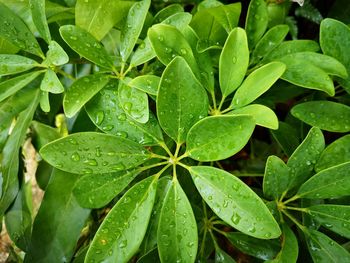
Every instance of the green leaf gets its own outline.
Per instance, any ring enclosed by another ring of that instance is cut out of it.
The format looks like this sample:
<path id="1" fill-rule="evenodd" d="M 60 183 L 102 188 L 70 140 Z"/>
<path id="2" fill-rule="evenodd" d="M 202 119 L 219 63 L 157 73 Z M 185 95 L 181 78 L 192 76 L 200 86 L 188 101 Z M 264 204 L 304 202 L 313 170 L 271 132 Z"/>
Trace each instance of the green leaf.
<path id="1" fill-rule="evenodd" d="M 146 232 L 148 223 L 150 218 L 155 198 L 158 176 L 151 176 L 133 186 L 117 203 L 108 214 L 99 228 L 92 242 L 85 258 L 85 262 L 89 263 L 98 261 L 118 263 L 128 262 L 137 251 Z"/>
<path id="2" fill-rule="evenodd" d="M 308 124 L 330 132 L 350 132 L 350 107 L 344 104 L 334 102 L 330 101 L 308 101 L 310 102 L 301 103 L 293 107 L 291 111 L 292 115 L 302 121 Z"/>
<path id="3" fill-rule="evenodd" d="M 326 147 L 326 148 L 322 153 L 316 165 L 315 166 L 315 170 L 318 172 L 327 168 L 329 168 L 333 166 L 350 161 L 350 135 L 346 135 L 336 140 L 332 143 Z"/>
<path id="4" fill-rule="evenodd" d="M 263 241 L 244 234 L 239 232 L 230 232 L 225 234 L 225 236 L 233 245 L 235 247 L 239 250 L 244 253 L 260 259 L 265 260 L 272 259 L 278 252 L 280 248 L 279 244 L 277 240 L 265 240 Z"/>
<path id="5" fill-rule="evenodd" d="M 160 261 L 158 253 L 158 251 L 157 247 L 155 247 L 146 254 L 138 258 L 137 262 L 135 263 L 159 263 Z"/>
<path id="6" fill-rule="evenodd" d="M 133 54 L 132 53 L 130 64 L 133 67 L 139 66 L 139 65 L 143 64 L 152 59 L 156 56 L 155 52 L 152 47 L 151 43 L 148 37 L 146 37 L 141 43 Z"/>
<path id="7" fill-rule="evenodd" d="M 249 48 L 250 49 L 252 50 L 264 34 L 267 28 L 268 22 L 268 14 L 267 5 L 265 1 L 263 0 L 252 0 L 249 5 L 246 19 L 245 28 L 247 33 Z"/>
<path id="8" fill-rule="evenodd" d="M 20 148 L 24 142 L 26 133 L 38 104 L 38 92 L 36 92 L 31 101 L 24 111 L 21 112 L 18 117 L 15 125 L 11 134 L 10 134 L 2 151 L 1 168 L 1 178 L 2 183 L 0 203 L 0 215 L 3 215 L 4 213 L 9 207 L 15 198 L 18 192 L 19 184 L 18 180 L 19 164 L 19 158 Z"/>
<path id="9" fill-rule="evenodd" d="M 105 174 L 89 174 L 82 176 L 76 184 L 73 190 L 74 195 L 79 203 L 82 207 L 91 208 L 100 208 L 107 205 L 115 197 L 125 189 L 140 172 L 140 170 L 127 170 L 118 172 Z"/>
<path id="10" fill-rule="evenodd" d="M 55 72 L 50 69 L 48 69 L 45 74 L 40 86 L 41 91 L 45 91 L 56 94 L 62 93 L 64 92 L 64 88 L 62 84 L 58 78 Z"/>
<path id="11" fill-rule="evenodd" d="M 279 126 L 278 119 L 275 113 L 269 108 L 263 105 L 257 104 L 252 104 L 246 106 L 242 108 L 237 109 L 227 114 L 232 115 L 238 115 L 242 114 L 245 115 L 249 115 L 253 117 L 255 121 L 256 125 L 276 130 Z"/>
<path id="12" fill-rule="evenodd" d="M 159 23 L 171 16 L 175 14 L 184 12 L 184 9 L 182 5 L 180 4 L 174 3 L 176 4 L 173 4 L 166 6 L 155 14 L 153 22 L 154 24 Z"/>
<path id="13" fill-rule="evenodd" d="M 278 157 L 273 155 L 268 157 L 266 164 L 264 176 L 263 187 L 264 195 L 272 200 L 276 200 L 281 197 L 284 192 L 288 190 L 288 188 L 290 181 L 290 168 Z"/>
<path id="14" fill-rule="evenodd" d="M 205 90 L 195 77 L 185 59 L 181 57 L 176 57 L 165 69 L 162 75 L 157 98 L 157 113 L 160 124 L 164 131 L 174 140 L 178 143 L 184 142 L 189 129 L 199 120 L 207 115 L 208 107 L 208 99 Z"/>
<path id="15" fill-rule="evenodd" d="M 253 51 L 251 59 L 253 63 L 259 61 L 275 48 L 280 45 L 288 33 L 289 29 L 290 28 L 286 25 L 276 25 L 266 32 L 262 38 L 257 42 L 256 46 Z"/>
<path id="16" fill-rule="evenodd" d="M 341 262 L 345 262 L 350 261 L 350 255 L 348 251 L 336 242 L 324 234 L 320 232 L 313 230 L 309 230 L 306 235 L 307 235 L 307 241 L 308 249 L 312 257 L 313 261 L 318 263 Z"/>
<path id="17" fill-rule="evenodd" d="M 46 63 L 47 61 L 49 65 L 52 64 L 56 66 L 64 65 L 65 64 L 69 62 L 69 58 L 65 51 L 64 50 L 58 43 L 54 41 L 50 41 L 48 48 L 50 48 L 49 49 L 46 55 Z"/>
<path id="18" fill-rule="evenodd" d="M 289 124 L 285 122 L 279 122 L 279 126 L 278 130 L 272 130 L 271 133 L 273 137 L 277 142 L 280 147 L 282 148 L 286 155 L 291 156 L 295 149 L 298 147 L 299 143 L 299 137 L 297 132 L 295 128 Z"/>
<path id="19" fill-rule="evenodd" d="M 148 122 L 149 116 L 148 97 L 146 93 L 138 89 L 129 86 L 125 83 L 121 81 L 118 88 L 118 96 L 121 106 L 126 114 L 137 122 L 144 123 Z"/>
<path id="20" fill-rule="evenodd" d="M 323 199 L 337 197 L 345 196 L 349 194 L 350 188 L 350 162 L 348 162 L 323 170 L 312 177 L 302 185 L 299 189 L 297 194 L 299 197 L 313 199 Z"/>
<path id="21" fill-rule="evenodd" d="M 269 210 L 264 203 L 255 193 L 251 188 L 246 185 L 239 179 L 233 175 L 223 170 L 217 168 L 206 166 L 196 166 L 189 169 L 195 184 L 203 199 L 218 216 L 228 224 L 238 230 L 248 235 L 262 239 L 268 239 L 280 237 L 281 230 Z"/>
<path id="22" fill-rule="evenodd" d="M 92 35 L 98 40 L 102 40 L 105 35 L 113 28 L 113 26 L 123 21 L 127 17 L 127 12 L 135 1 L 123 1 L 119 0 L 111 1 L 107 0 L 91 1 L 81 0 L 77 0 L 75 11 L 76 25 L 83 29 L 84 29 Z"/>
<path id="23" fill-rule="evenodd" d="M 51 37 L 45 12 L 45 0 L 29 0 L 30 7 L 33 21 L 41 37 L 48 43 L 50 43 L 51 39 Z"/>
<path id="24" fill-rule="evenodd" d="M 10 75 L 26 71 L 32 69 L 32 68 L 40 66 L 37 62 L 29 58 L 17 55 L 1 54 L 0 55 L 0 76 L 3 76 Z"/>
<path id="25" fill-rule="evenodd" d="M 234 4 L 221 5 L 207 9 L 207 12 L 213 16 L 217 22 L 219 22 L 224 29 L 225 29 L 227 33 L 230 33 L 238 24 L 241 11 L 241 3 L 232 3 Z"/>
<path id="26" fill-rule="evenodd" d="M 58 170 L 54 170 L 49 183 L 46 189 L 44 197 L 37 215 L 34 222 L 32 235 L 31 239 L 30 248 L 25 257 L 25 262 L 35 262 L 39 263 L 50 262 L 56 262 L 60 260 L 69 262 L 72 257 L 83 227 L 90 213 L 90 209 L 81 208 L 74 197 L 72 191 L 80 175 L 66 173 Z"/>
<path id="27" fill-rule="evenodd" d="M 151 155 L 140 145 L 127 139 L 105 134 L 92 132 L 85 132 L 83 133 L 76 133 L 50 143 L 41 148 L 40 153 L 43 159 L 55 167 L 64 171 L 80 174 L 100 174 L 123 170 L 138 166 L 147 160 Z"/>
<path id="28" fill-rule="evenodd" d="M 45 91 L 41 91 L 40 94 L 40 107 L 42 111 L 46 113 L 50 112 L 51 107 L 50 106 L 49 96 L 49 92 Z"/>
<path id="29" fill-rule="evenodd" d="M 10 9 L 2 3 L 0 3 L 0 21 L 2 21 L 2 25 L 0 27 L 0 36 L 9 42 L 23 50 L 43 58 L 44 56 L 39 46 L 39 45 L 31 31 L 27 27 L 25 23 Z"/>
<path id="30" fill-rule="evenodd" d="M 330 18 L 326 18 L 321 22 L 320 29 L 320 43 L 323 53 L 332 57 L 333 57 L 343 64 L 347 70 L 348 76 L 346 80 L 340 79 L 336 79 L 349 93 L 350 89 L 350 55 L 348 51 L 350 47 L 350 31 L 349 27 L 345 24 L 339 21 Z"/>
<path id="31" fill-rule="evenodd" d="M 127 60 L 131 53 L 137 41 L 143 27 L 146 18 L 147 12 L 150 6 L 150 0 L 145 0 L 143 1 L 135 2 L 130 9 L 127 16 L 123 27 L 122 28 L 121 33 L 120 54 L 123 62 L 127 61 Z"/>
<path id="32" fill-rule="evenodd" d="M 233 259 L 232 259 L 230 255 L 229 255 L 221 249 L 220 248 L 216 248 L 215 251 L 215 263 L 233 263 L 237 262 Z"/>
<path id="33" fill-rule="evenodd" d="M 336 205 L 317 205 L 306 208 L 308 212 L 312 217 L 313 219 L 320 223 L 325 227 L 338 234 L 347 238 L 350 238 L 350 228 L 349 230 L 350 222 L 350 206 Z"/>
<path id="34" fill-rule="evenodd" d="M 172 15 L 160 23 L 162 24 L 166 24 L 174 26 L 182 32 L 184 31 L 187 26 L 188 26 L 192 19 L 192 15 L 189 13 L 181 12 L 183 13 L 177 13 Z"/>
<path id="35" fill-rule="evenodd" d="M 240 116 L 213 116 L 205 118 L 194 125 L 190 130 L 186 139 L 187 145 L 187 152 L 191 158 L 200 161 L 213 161 L 225 159 L 240 151 L 246 144 L 251 136 L 255 127 L 254 119 L 251 116 L 244 115 Z"/>
<path id="36" fill-rule="evenodd" d="M 313 127 L 309 131 L 306 137 L 303 141 L 293 153 L 288 160 L 287 164 L 290 169 L 290 182 L 289 189 L 299 186 L 308 179 L 311 175 L 315 165 L 317 161 L 325 147 L 325 142 L 324 137 L 321 131 L 317 128 Z"/>
<path id="37" fill-rule="evenodd" d="M 236 92 L 234 96 L 230 108 L 239 108 L 244 106 L 252 102 L 260 96 L 270 88 L 282 75 L 287 67 L 283 63 L 277 62 L 272 62 L 259 68 L 252 72 L 243 82 Z"/>
<path id="38" fill-rule="evenodd" d="M 99 66 L 109 69 L 113 69 L 113 62 L 109 55 L 100 42 L 96 39 L 89 33 L 83 29 L 76 26 L 70 25 L 65 25 L 59 28 L 61 36 L 68 45 L 76 52 L 81 56 L 85 58 Z"/>
<path id="39" fill-rule="evenodd" d="M 241 28 L 237 27 L 231 31 L 226 41 L 220 56 L 219 67 L 219 74 L 220 88 L 224 97 L 230 94 L 239 87 L 245 76 L 248 67 L 249 61 L 249 52 L 247 38 L 245 31 Z"/>
<path id="40" fill-rule="evenodd" d="M 65 113 L 67 117 L 73 117 L 87 102 L 105 86 L 106 86 L 109 80 L 109 76 L 101 74 L 91 74 L 93 75 L 88 75 L 81 78 L 75 81 L 65 94 L 63 101 L 63 105 Z"/>
<path id="41" fill-rule="evenodd" d="M 292 263 L 296 263 L 298 258 L 298 251 L 299 251 L 297 238 L 293 232 L 290 228 L 285 222 L 283 225 L 282 223 L 282 248 L 281 250 L 273 260 L 264 261 L 267 263 L 281 263 L 285 262 Z"/>
<path id="42" fill-rule="evenodd" d="M 133 79 L 128 82 L 128 86 L 138 89 L 151 95 L 157 95 L 158 93 L 158 89 L 160 81 L 160 77 L 153 75 L 141 75 L 143 76 L 139 76 Z"/>
<path id="43" fill-rule="evenodd" d="M 192 209 L 191 205 L 185 193 L 176 179 L 174 179 L 164 200 L 159 221 L 157 242 L 158 244 L 158 249 L 161 262 L 186 262 L 191 263 L 195 262 L 197 253 L 198 241 L 197 224 Z"/>
<path id="44" fill-rule="evenodd" d="M 143 145 L 154 145 L 164 140 L 163 138 L 161 130 L 157 120 L 151 111 L 149 114 L 149 121 L 144 124 L 135 121 L 126 115 L 119 102 L 118 95 L 118 82 L 114 81 L 110 81 L 103 90 L 102 90 L 92 99 L 87 103 L 85 107 L 90 118 L 98 128 L 107 133 L 127 138 Z"/>

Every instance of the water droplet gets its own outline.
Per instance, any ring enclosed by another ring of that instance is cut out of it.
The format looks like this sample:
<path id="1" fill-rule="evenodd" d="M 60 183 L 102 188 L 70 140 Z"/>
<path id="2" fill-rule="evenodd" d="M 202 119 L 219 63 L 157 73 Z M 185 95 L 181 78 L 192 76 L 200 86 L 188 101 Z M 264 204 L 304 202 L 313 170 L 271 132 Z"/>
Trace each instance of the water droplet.
<path id="1" fill-rule="evenodd" d="M 85 160 L 84 163 L 89 165 L 92 166 L 97 166 L 98 164 L 96 160 L 94 159 L 87 159 L 89 160 Z"/>
<path id="2" fill-rule="evenodd" d="M 118 171 L 126 169 L 125 168 L 125 166 L 121 163 L 117 164 L 116 164 L 111 167 L 112 169 Z"/>
<path id="3" fill-rule="evenodd" d="M 127 117 L 125 113 L 121 113 L 118 117 L 118 120 L 122 121 L 126 120 L 126 116 Z"/>
<path id="4" fill-rule="evenodd" d="M 160 35 L 159 34 L 158 39 L 161 43 L 162 42 L 164 41 L 164 37 Z"/>
<path id="5" fill-rule="evenodd" d="M 102 153 L 101 155 L 101 151 L 100 147 L 96 147 L 96 154 L 95 152 L 96 156 L 97 157 L 101 157 Z"/>
<path id="6" fill-rule="evenodd" d="M 256 231 L 256 229 L 254 225 L 252 225 L 249 229 L 248 227 L 248 232 L 253 233 L 257 232 Z"/>
<path id="7" fill-rule="evenodd" d="M 101 239 L 100 242 L 102 245 L 106 245 L 108 243 L 107 240 L 103 239 Z"/>
<path id="8" fill-rule="evenodd" d="M 214 198 L 212 196 L 208 196 L 208 200 L 212 200 Z"/>
<path id="9" fill-rule="evenodd" d="M 93 172 L 93 170 L 89 168 L 85 168 L 81 171 L 85 174 L 92 174 Z"/>
<path id="10" fill-rule="evenodd" d="M 182 55 L 186 55 L 187 53 L 186 49 L 182 48 L 181 47 L 180 52 Z"/>
<path id="11" fill-rule="evenodd" d="M 234 65 L 237 61 L 237 58 L 238 57 L 234 56 L 232 58 L 232 62 Z"/>
<path id="12" fill-rule="evenodd" d="M 236 213 L 234 213 L 231 218 L 231 220 L 234 224 L 238 224 L 239 223 L 241 219 L 240 215 L 239 215 Z"/>
<path id="13" fill-rule="evenodd" d="M 95 122 L 98 126 L 99 125 L 103 122 L 105 116 L 103 111 L 98 111 L 96 114 Z"/>
<path id="14" fill-rule="evenodd" d="M 127 240 L 124 240 L 120 242 L 119 247 L 120 248 L 125 248 L 127 245 Z"/>
<path id="15" fill-rule="evenodd" d="M 110 131 L 115 127 L 112 125 L 107 125 L 103 127 L 102 130 L 105 131 Z"/>
<path id="16" fill-rule="evenodd" d="M 79 161 L 80 159 L 80 155 L 76 152 L 75 152 L 71 155 L 71 159 L 74 161 Z"/>
<path id="17" fill-rule="evenodd" d="M 132 105 L 132 103 L 130 102 L 126 102 L 124 105 L 125 110 L 127 111 L 131 111 Z"/>
<path id="18" fill-rule="evenodd" d="M 71 144 L 76 145 L 78 144 L 76 140 L 72 138 L 70 138 L 69 141 Z"/>

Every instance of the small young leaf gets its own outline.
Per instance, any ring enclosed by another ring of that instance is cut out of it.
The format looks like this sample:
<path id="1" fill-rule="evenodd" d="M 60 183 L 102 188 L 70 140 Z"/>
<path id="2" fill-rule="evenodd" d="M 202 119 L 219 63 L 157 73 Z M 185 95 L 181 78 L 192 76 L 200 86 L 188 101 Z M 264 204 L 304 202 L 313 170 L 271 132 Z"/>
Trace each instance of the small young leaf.
<path id="1" fill-rule="evenodd" d="M 190 203 L 187 198 L 178 181 L 175 179 L 169 189 L 164 201 L 159 221 L 157 242 L 158 244 L 158 249 L 161 262 L 183 262 L 194 263 L 196 258 L 198 242 L 197 224 Z"/>
<path id="2" fill-rule="evenodd" d="M 185 59 L 181 57 L 176 57 L 165 69 L 161 78 L 157 99 L 157 113 L 160 124 L 164 131 L 174 140 L 178 143 L 184 142 L 189 129 L 199 120 L 207 115 L 208 107 L 208 99 L 205 90 L 195 77 Z"/>
<path id="3" fill-rule="evenodd" d="M 213 161 L 225 159 L 240 151 L 246 144 L 251 136 L 255 127 L 254 119 L 250 116 L 245 115 L 241 116 L 213 116 L 205 118 L 194 125 L 188 133 L 186 141 L 187 143 L 187 152 L 191 158 L 200 161 Z"/>
<path id="4" fill-rule="evenodd" d="M 51 37 L 48 25 L 46 18 L 45 9 L 45 0 L 29 0 L 29 3 L 33 20 L 34 23 L 41 37 L 48 43 L 50 43 L 51 39 Z"/>
<path id="5" fill-rule="evenodd" d="M 237 27 L 231 31 L 226 41 L 220 56 L 219 67 L 219 74 L 220 88 L 224 97 L 230 94 L 239 87 L 245 76 L 248 67 L 249 61 L 249 52 L 247 38 L 245 31 L 241 28 Z"/>
<path id="6" fill-rule="evenodd" d="M 206 166 L 196 166 L 189 169 L 195 184 L 203 199 L 218 216 L 228 224 L 238 230 L 248 235 L 262 239 L 268 239 L 280 237 L 281 230 L 269 210 L 263 202 L 254 192 L 251 188 L 246 185 L 239 179 L 233 175 L 223 170 L 217 168 Z"/>
<path id="7" fill-rule="evenodd" d="M 113 68 L 113 62 L 109 55 L 100 42 L 99 42 L 90 34 L 86 31 L 76 26 L 70 25 L 63 25 L 59 30 L 62 37 L 67 44 L 76 52 L 83 57 L 96 64 L 104 68 L 110 69 Z"/>
<path id="8" fill-rule="evenodd" d="M 3 76 L 10 75 L 23 72 L 39 66 L 39 63 L 29 58 L 17 55 L 1 54 L 0 55 L 0 76 Z"/>
<path id="9" fill-rule="evenodd" d="M 348 162 L 323 170 L 312 177 L 301 186 L 298 191 L 297 195 L 303 198 L 316 199 L 323 199 L 336 197 L 340 197 L 348 195 L 350 190 L 350 162 Z"/>
<path id="10" fill-rule="evenodd" d="M 349 229 L 350 223 L 350 206 L 336 205 L 315 205 L 307 208 L 308 212 L 312 217 L 315 220 L 320 223 L 325 227 L 338 234 L 347 238 L 350 238 L 350 227 Z"/>
<path id="11" fill-rule="evenodd" d="M 65 113 L 69 118 L 74 116 L 85 104 L 107 84 L 109 80 L 109 76 L 101 74 L 95 74 L 91 75 L 85 76 L 75 81 L 65 94 L 63 101 L 63 105 Z"/>
<path id="12" fill-rule="evenodd" d="M 46 113 L 50 112 L 51 107 L 50 106 L 49 96 L 49 92 L 45 91 L 41 91 L 40 94 L 40 107 L 42 111 Z"/>
<path id="13" fill-rule="evenodd" d="M 156 194 L 157 180 L 157 176 L 151 176 L 141 181 L 132 187 L 117 203 L 108 214 L 99 228 L 90 246 L 86 256 L 85 262 L 89 263 L 98 261 L 118 263 L 128 262 L 138 249 L 146 232 L 148 223 L 150 218 Z"/>
<path id="14" fill-rule="evenodd" d="M 139 76 L 133 79 L 128 82 L 128 86 L 131 87 L 138 89 L 147 93 L 151 95 L 157 95 L 158 93 L 158 89 L 160 81 L 160 77 L 153 75 L 141 75 L 143 76 Z"/>
<path id="15" fill-rule="evenodd" d="M 86 132 L 82 133 L 76 133 L 50 143 L 41 148 L 40 153 L 43 159 L 56 168 L 78 174 L 99 174 L 128 169 L 139 165 L 146 161 L 149 157 L 148 152 L 140 145 L 127 139 L 105 134 L 92 132 Z"/>
<path id="16" fill-rule="evenodd" d="M 249 49 L 252 50 L 260 39 L 264 34 L 267 28 L 268 22 L 268 14 L 267 5 L 265 1 L 263 0 L 252 0 L 249 5 L 246 20 L 246 26 L 245 28 L 247 33 L 248 39 Z"/>
<path id="17" fill-rule="evenodd" d="M 120 54 L 123 62 L 127 61 L 127 60 L 131 53 L 137 41 L 143 27 L 150 4 L 151 0 L 145 0 L 143 1 L 135 2 L 130 9 L 126 18 L 124 26 L 122 28 L 121 33 Z"/>
<path id="18" fill-rule="evenodd" d="M 272 62 L 259 68 L 251 73 L 243 82 L 236 92 L 234 96 L 230 107 L 234 109 L 235 108 L 239 108 L 244 106 L 252 102 L 269 89 L 282 75 L 287 67 L 283 63 L 277 62 Z"/>
<path id="19" fill-rule="evenodd" d="M 49 44 L 49 49 L 46 55 L 47 56 L 46 61 L 50 64 L 52 64 L 56 66 L 64 65 L 64 64 L 68 63 L 69 59 L 68 55 L 66 53 L 62 47 L 56 42 L 55 41 L 51 41 Z"/>
<path id="20" fill-rule="evenodd" d="M 44 91 L 56 94 L 62 93 L 64 92 L 64 88 L 62 84 L 58 78 L 55 72 L 50 69 L 48 69 L 45 74 L 40 86 L 40 88 L 43 92 Z"/>
<path id="21" fill-rule="evenodd" d="M 291 112 L 293 116 L 308 124 L 330 132 L 350 132 L 350 107 L 344 104 L 334 102 L 330 101 L 308 101 L 310 102 L 301 103 L 297 105 L 292 108 Z"/>

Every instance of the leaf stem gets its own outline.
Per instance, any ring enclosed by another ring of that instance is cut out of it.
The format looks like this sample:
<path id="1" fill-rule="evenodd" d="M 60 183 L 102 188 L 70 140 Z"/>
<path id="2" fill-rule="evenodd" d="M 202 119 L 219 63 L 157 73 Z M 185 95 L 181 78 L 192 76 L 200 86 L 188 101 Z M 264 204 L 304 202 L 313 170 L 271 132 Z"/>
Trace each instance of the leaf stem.
<path id="1" fill-rule="evenodd" d="M 227 97 L 223 95 L 217 110 L 220 111 L 226 98 Z"/>
<path id="2" fill-rule="evenodd" d="M 168 163 L 170 164 L 168 164 L 162 168 L 159 172 L 155 174 L 158 178 L 162 175 L 162 173 L 168 169 L 172 164 Z"/>
<path id="3" fill-rule="evenodd" d="M 57 68 L 55 69 L 57 73 L 61 74 L 63 76 L 68 78 L 72 80 L 76 80 L 76 78 L 75 78 L 70 74 L 66 72 L 59 68 Z"/>
<path id="4" fill-rule="evenodd" d="M 169 160 L 169 157 L 161 155 L 159 155 L 155 153 L 151 153 L 151 158 L 155 158 L 160 159 Z"/>
<path id="5" fill-rule="evenodd" d="M 179 161 L 189 156 L 189 154 L 190 153 L 186 152 L 184 154 L 177 158 L 177 161 Z"/>
<path id="6" fill-rule="evenodd" d="M 217 108 L 216 101 L 215 92 L 213 91 L 212 90 L 211 95 L 213 103 L 213 109 L 216 110 Z"/>
<path id="7" fill-rule="evenodd" d="M 221 115 L 222 114 L 226 113 L 232 110 L 232 108 L 230 107 L 226 108 L 225 110 L 221 111 Z"/>
<path id="8" fill-rule="evenodd" d="M 285 206 L 283 207 L 289 210 L 293 210 L 302 212 L 307 213 L 310 211 L 306 208 L 293 207 L 289 206 Z"/>
<path id="9" fill-rule="evenodd" d="M 174 158 L 177 158 L 178 155 L 182 144 L 178 143 L 176 145 L 176 149 L 174 154 Z"/>
<path id="10" fill-rule="evenodd" d="M 141 171 L 143 171 L 156 167 L 163 165 L 165 165 L 169 162 L 165 161 L 163 162 L 162 162 L 146 166 L 142 167 L 141 166 Z"/>
<path id="11" fill-rule="evenodd" d="M 159 142 L 158 145 L 161 147 L 168 153 L 169 157 L 174 157 L 167 145 L 163 142 Z"/>
<path id="12" fill-rule="evenodd" d="M 187 170 L 189 170 L 190 166 L 188 166 L 180 162 L 177 162 L 177 164 L 181 166 Z"/>
<path id="13" fill-rule="evenodd" d="M 304 232 L 306 231 L 306 227 L 301 224 L 297 219 L 286 211 L 284 210 L 282 210 L 283 215 L 284 214 L 292 221 Z"/>
<path id="14" fill-rule="evenodd" d="M 294 196 L 282 203 L 285 205 L 288 203 L 289 203 L 296 200 L 300 198 L 300 196 L 296 195 L 294 195 Z"/>

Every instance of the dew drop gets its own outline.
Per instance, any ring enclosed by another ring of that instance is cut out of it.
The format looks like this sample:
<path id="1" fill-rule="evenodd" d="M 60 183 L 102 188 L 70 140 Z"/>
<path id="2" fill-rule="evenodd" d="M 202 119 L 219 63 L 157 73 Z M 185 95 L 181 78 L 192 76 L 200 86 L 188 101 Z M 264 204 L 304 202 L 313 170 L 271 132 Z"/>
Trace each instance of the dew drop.
<path id="1" fill-rule="evenodd" d="M 127 240 L 124 240 L 120 242 L 119 247 L 120 248 L 125 248 L 127 245 Z"/>
<path id="2" fill-rule="evenodd" d="M 118 120 L 122 121 L 126 120 L 126 114 L 125 113 L 121 113 L 118 117 Z"/>
<path id="3" fill-rule="evenodd" d="M 103 122 L 105 116 L 103 111 L 98 111 L 96 114 L 95 122 L 98 126 L 99 125 Z"/>
<path id="4" fill-rule="evenodd" d="M 240 222 L 241 218 L 237 213 L 234 213 L 231 218 L 231 220 L 234 224 L 238 224 Z"/>
<path id="5" fill-rule="evenodd" d="M 71 159 L 76 162 L 80 160 L 80 155 L 76 152 L 75 152 L 71 155 Z"/>
<path id="6" fill-rule="evenodd" d="M 92 166 L 97 166 L 98 165 L 96 160 L 94 159 L 87 159 L 89 160 L 85 160 L 84 163 L 89 165 Z"/>

